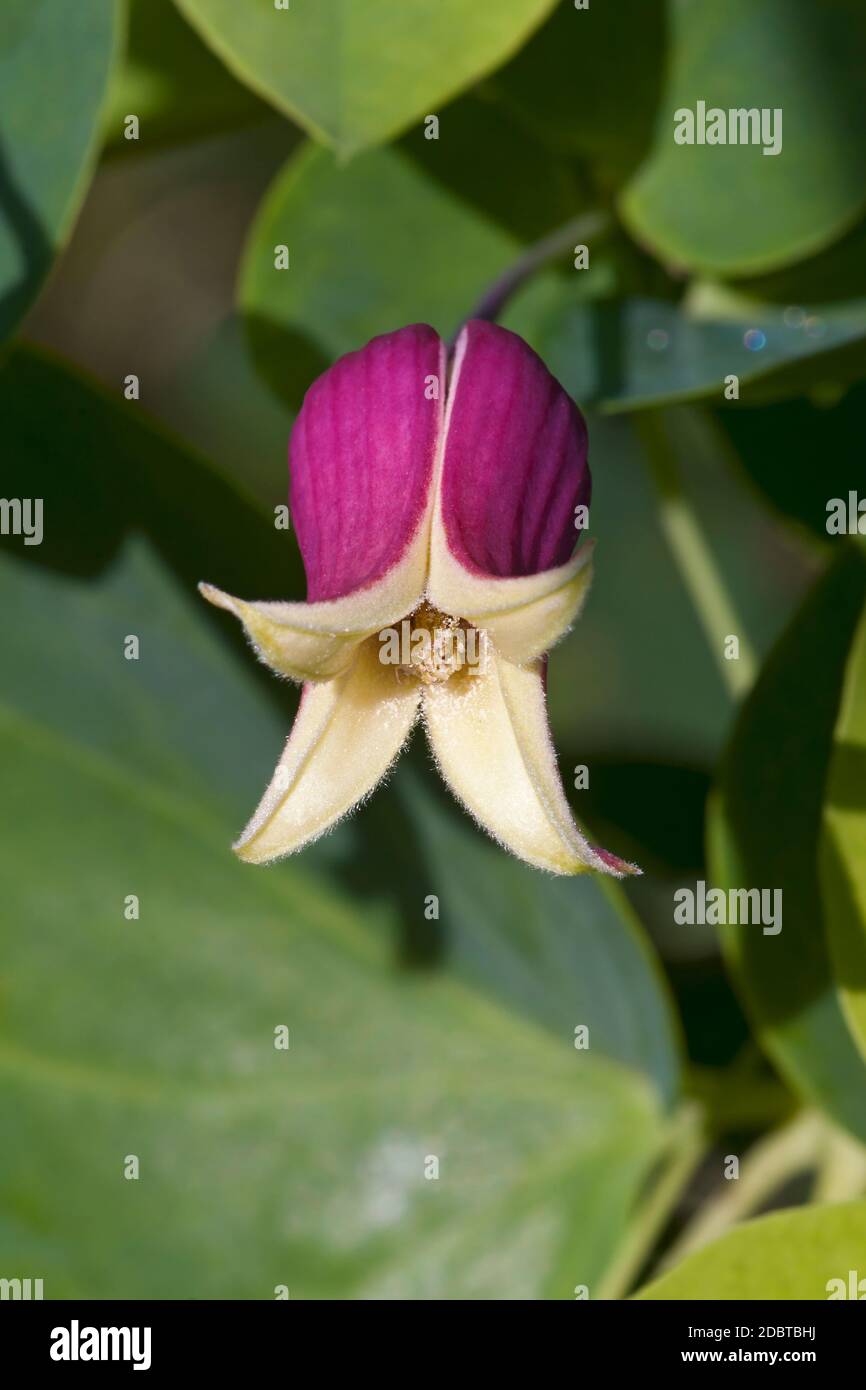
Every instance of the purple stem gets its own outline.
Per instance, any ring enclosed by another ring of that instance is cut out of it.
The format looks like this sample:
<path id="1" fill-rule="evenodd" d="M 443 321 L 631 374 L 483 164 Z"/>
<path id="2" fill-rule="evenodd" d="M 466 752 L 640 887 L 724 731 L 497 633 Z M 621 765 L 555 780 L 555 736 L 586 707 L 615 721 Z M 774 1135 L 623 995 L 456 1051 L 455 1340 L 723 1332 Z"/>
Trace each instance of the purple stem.
<path id="1" fill-rule="evenodd" d="M 589 237 L 601 235 L 609 229 L 610 220 L 606 212 L 592 211 L 571 220 L 529 247 L 485 292 L 467 318 L 495 321 L 520 287 L 538 271 L 576 245 L 586 243 Z M 462 322 L 450 343 L 451 348 L 462 327 Z"/>

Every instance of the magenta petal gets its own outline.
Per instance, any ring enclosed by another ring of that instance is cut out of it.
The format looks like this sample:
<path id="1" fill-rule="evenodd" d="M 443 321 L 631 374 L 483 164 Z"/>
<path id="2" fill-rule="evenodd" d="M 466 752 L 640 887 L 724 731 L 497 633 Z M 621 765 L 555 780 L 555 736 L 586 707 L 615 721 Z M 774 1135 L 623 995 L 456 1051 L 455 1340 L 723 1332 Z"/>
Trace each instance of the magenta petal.
<path id="1" fill-rule="evenodd" d="M 374 339 L 362 349 L 341 358 L 310 387 L 293 429 L 290 444 L 290 508 L 305 566 L 310 602 L 337 598 L 381 579 L 403 556 L 424 515 L 441 421 L 444 378 L 443 349 L 436 331 L 425 325 L 414 325 Z M 441 383 L 435 394 L 429 383 L 432 376 Z"/>
<path id="2" fill-rule="evenodd" d="M 586 425 L 580 412 L 537 355 L 518 336 L 496 325 L 474 319 L 466 326 L 457 347 L 441 488 L 442 517 L 449 549 L 467 569 L 499 577 L 526 576 L 563 564 L 570 558 L 576 539 L 574 508 L 589 503 L 591 491 Z"/>

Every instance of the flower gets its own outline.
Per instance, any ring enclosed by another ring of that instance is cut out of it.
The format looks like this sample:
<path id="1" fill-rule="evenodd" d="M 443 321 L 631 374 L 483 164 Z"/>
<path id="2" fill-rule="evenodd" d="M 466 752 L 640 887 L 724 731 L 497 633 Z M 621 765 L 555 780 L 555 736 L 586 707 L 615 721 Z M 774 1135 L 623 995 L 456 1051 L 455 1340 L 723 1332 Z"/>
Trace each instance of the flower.
<path id="1" fill-rule="evenodd" d="M 574 549 L 576 508 L 588 506 L 591 489 L 584 418 L 541 361 L 517 335 L 484 321 L 469 321 L 457 340 L 448 384 L 445 346 L 432 328 L 417 324 L 380 337 L 338 361 L 310 387 L 291 435 L 289 502 L 308 580 L 307 603 L 247 602 L 201 584 L 203 597 L 239 617 L 259 657 L 281 675 L 304 683 L 299 711 L 273 779 L 234 849 L 243 859 L 260 864 L 294 852 L 326 831 L 370 793 L 394 762 L 420 714 L 440 773 L 459 800 L 494 839 L 528 863 L 562 875 L 595 869 L 621 876 L 639 869 L 590 845 L 574 823 L 559 777 L 546 717 L 545 654 L 576 618 L 589 584 L 591 544 Z"/>

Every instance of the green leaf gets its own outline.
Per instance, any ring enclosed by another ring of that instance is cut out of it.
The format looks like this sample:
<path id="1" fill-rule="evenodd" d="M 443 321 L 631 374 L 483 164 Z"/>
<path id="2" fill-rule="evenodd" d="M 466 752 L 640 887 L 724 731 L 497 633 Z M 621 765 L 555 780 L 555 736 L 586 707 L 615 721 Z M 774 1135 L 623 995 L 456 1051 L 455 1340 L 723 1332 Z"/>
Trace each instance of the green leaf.
<path id="1" fill-rule="evenodd" d="M 518 241 L 474 215 L 466 206 L 424 176 L 408 159 L 391 151 L 371 152 L 341 170 L 329 154 L 310 148 L 290 160 L 264 199 L 246 248 L 238 292 L 259 369 L 278 394 L 295 406 L 308 383 L 336 356 L 355 349 L 375 335 L 417 321 L 429 322 L 446 336 L 454 331 L 491 280 L 511 264 L 521 250 Z M 275 246 L 289 249 L 290 269 L 275 269 Z M 543 295 L 550 281 L 542 276 L 535 290 Z"/>
<path id="2" fill-rule="evenodd" d="M 738 281 L 733 287 L 757 300 L 795 307 L 804 304 L 816 304 L 839 300 L 862 299 L 866 294 L 866 221 L 861 220 L 852 230 L 829 247 L 813 256 L 771 273 Z"/>
<path id="3" fill-rule="evenodd" d="M 441 120 L 440 140 L 428 140 L 422 127 L 413 128 L 402 138 L 399 147 L 429 175 L 483 216 L 520 239 L 531 243 L 574 218 L 575 210 L 592 206 L 593 192 L 588 178 L 568 154 L 550 146 L 486 88 L 468 93 L 450 105 Z M 379 210 L 363 204 L 355 212 L 367 216 Z"/>
<path id="4" fill-rule="evenodd" d="M 743 410 L 720 409 L 714 414 L 718 426 L 730 439 L 737 460 L 764 500 L 768 500 L 780 513 L 802 526 L 812 537 L 827 543 L 828 502 L 835 498 L 846 499 L 853 480 L 852 463 L 861 447 L 863 418 L 866 411 L 866 385 L 857 384 L 835 400 L 829 390 L 830 400 L 802 398 L 770 403 Z"/>
<path id="5" fill-rule="evenodd" d="M 105 567 L 130 531 L 144 532 L 174 570 L 189 586 L 206 577 L 234 592 L 300 594 L 304 578 L 294 540 L 274 527 L 274 516 L 259 508 L 235 482 L 155 423 L 140 404 L 112 394 L 62 360 L 34 348 L 17 346 L 0 369 L 0 408 L 8 449 L 4 464 L 4 487 L 10 497 L 42 497 L 44 504 L 44 539 L 38 547 L 25 545 L 22 536 L 3 535 L 0 544 L 33 563 L 80 575 L 94 575 Z"/>
<path id="6" fill-rule="evenodd" d="M 511 266 L 524 249 L 520 241 L 420 171 L 417 160 L 392 150 L 371 152 L 341 168 L 328 153 L 310 147 L 290 159 L 263 200 L 245 249 L 237 293 L 258 369 L 280 399 L 296 409 L 307 386 L 337 356 L 359 347 L 373 336 L 417 321 L 430 322 L 446 339 L 454 333 L 494 280 Z M 552 268 L 536 275 L 504 316 L 504 323 L 527 337 L 562 298 L 565 279 Z M 580 292 L 588 297 L 612 293 L 620 274 L 618 244 L 607 258 L 602 249 L 590 269 L 578 275 Z M 290 268 L 276 269 L 275 248 L 288 248 Z M 571 254 L 564 253 L 557 267 L 574 275 Z"/>
<path id="7" fill-rule="evenodd" d="M 288 1285 L 292 1298 L 570 1298 L 576 1282 L 598 1286 L 661 1137 L 658 1108 L 645 1079 L 597 1055 L 583 1054 L 468 987 L 435 976 L 395 972 L 389 953 L 358 915 L 295 863 L 253 872 L 229 852 L 228 788 L 258 780 L 266 742 L 275 757 L 284 728 L 205 628 L 191 597 L 180 598 L 138 542 L 99 584 L 68 580 L 5 557 L 0 564 L 0 641 L 15 646 L 0 713 L 5 786 L 16 810 L 0 846 L 5 906 L 0 1062 L 4 1143 L 0 1230 L 9 1277 L 39 1268 L 47 1297 L 272 1298 L 276 1285 Z M 140 660 L 124 661 L 122 644 L 130 631 L 140 637 Z M 139 895 L 140 920 L 124 919 L 125 898 Z M 290 1028 L 290 1050 L 275 1050 L 274 1029 Z M 427 1155 L 439 1157 L 439 1181 L 424 1180 Z M 139 1159 L 140 1180 L 123 1179 L 129 1154 Z"/>
<path id="8" fill-rule="evenodd" d="M 821 876 L 831 952 L 846 1018 L 859 1048 L 866 1060 L 866 611 L 864 607 L 851 647 L 829 771 L 821 860 Z"/>
<path id="9" fill-rule="evenodd" d="M 818 871 L 818 848 L 825 783 L 846 660 L 866 594 L 866 563 L 856 547 L 843 543 L 840 554 L 809 596 L 765 666 L 757 684 L 743 708 L 721 770 L 719 790 L 710 808 L 708 842 L 713 884 L 724 888 L 763 888 L 782 891 L 783 923 L 780 933 L 765 935 L 760 925 L 727 926 L 722 933 L 736 979 L 762 1042 L 797 1089 L 861 1139 L 866 1138 L 866 1111 L 863 1104 L 866 1068 L 845 1024 L 832 971 Z"/>
<path id="10" fill-rule="evenodd" d="M 723 404 L 727 376 L 738 376 L 741 403 L 802 390 L 805 382 L 842 380 L 862 373 L 866 352 L 866 300 L 799 309 L 793 317 L 787 309 L 735 299 L 708 289 L 682 305 L 646 299 L 570 302 L 566 297 L 528 324 L 530 340 L 572 395 L 582 402 L 597 402 L 602 410 L 618 412 L 671 403 L 713 398 Z"/>
<path id="11" fill-rule="evenodd" d="M 862 1254 L 866 1237 L 866 1202 L 851 1202 L 773 1213 L 739 1227 L 690 1256 L 668 1273 L 643 1288 L 635 1297 L 656 1300 L 811 1300 L 863 1297 L 857 1288 L 850 1290 L 849 1270 L 862 1270 Z M 695 1340 L 694 1347 L 699 1350 L 715 1344 Z"/>
<path id="12" fill-rule="evenodd" d="M 234 79 L 181 16 L 172 0 L 130 0 L 126 52 L 112 85 L 110 104 L 104 123 L 106 141 L 116 152 L 133 153 L 152 150 L 155 144 L 172 142 L 272 118 L 272 111 L 245 86 Z M 129 113 L 139 116 L 140 139 L 128 141 L 124 135 L 124 119 Z"/>
<path id="13" fill-rule="evenodd" d="M 657 760 L 711 767 L 720 753 L 731 722 L 731 703 L 714 655 L 670 549 L 642 445 L 631 417 L 601 416 L 589 410 L 587 414 L 593 482 L 590 534 L 596 539 L 595 580 L 585 608 L 572 634 L 554 650 L 549 664 L 548 691 L 552 722 L 558 745 L 572 755 L 565 768 L 624 750 Z M 768 649 L 786 622 L 798 592 L 813 576 L 801 555 L 731 469 L 727 454 L 705 414 L 689 406 L 667 411 L 664 424 L 667 441 L 683 464 L 683 485 L 690 508 L 711 536 L 713 556 L 758 653 Z M 769 546 L 777 563 L 744 567 L 743 554 L 764 554 Z M 688 671 L 688 679 L 671 681 L 671 670 Z M 591 799 L 586 818 L 593 824 Z"/>
<path id="14" fill-rule="evenodd" d="M 866 88 L 866 12 L 859 0 L 729 0 L 724 6 L 673 0 L 670 78 L 660 105 L 653 152 L 621 197 L 621 210 L 632 231 L 665 259 L 681 266 L 728 275 L 748 275 L 766 272 L 818 251 L 849 230 L 866 206 L 866 151 L 860 133 Z M 699 100 L 708 108 L 782 110 L 782 148 L 778 154 L 766 156 L 760 144 L 676 144 L 675 113 L 686 108 L 695 113 Z"/>
<path id="15" fill-rule="evenodd" d="M 537 1021 L 573 1047 L 576 1026 L 586 1025 L 590 1049 L 647 1075 L 663 1099 L 670 1104 L 678 1089 L 678 1042 L 668 993 L 653 953 L 621 887 L 594 874 L 567 880 L 539 874 L 506 855 L 439 807 L 418 778 L 402 776 L 399 783 L 403 799 L 419 831 L 419 842 L 430 873 L 428 888 L 438 896 L 447 934 L 449 969 L 476 988 L 506 1003 L 511 1010 Z"/>
<path id="16" fill-rule="evenodd" d="M 391 0 L 294 0 L 290 7 L 277 9 L 272 0 L 250 0 L 242 8 L 233 0 L 176 0 L 181 9 L 232 71 L 257 92 L 345 156 L 394 137 L 419 118 L 436 113 L 444 103 L 513 54 L 552 8 L 555 0 L 499 0 L 495 7 L 480 6 L 472 0 Z"/>
<path id="17" fill-rule="evenodd" d="M 49 0 L 4 0 L 0 22 L 0 341 L 10 334 L 35 296 L 57 252 L 68 235 L 87 186 L 96 159 L 102 107 L 119 40 L 115 0 L 92 0 L 87 4 L 55 5 Z"/>
<path id="18" fill-rule="evenodd" d="M 571 3 L 559 4 L 550 18 L 518 54 L 485 85 L 510 107 L 528 128 L 556 148 L 589 160 L 597 178 L 609 186 L 618 185 L 640 160 L 648 149 L 665 63 L 666 18 L 664 0 L 611 0 L 580 11 Z"/>

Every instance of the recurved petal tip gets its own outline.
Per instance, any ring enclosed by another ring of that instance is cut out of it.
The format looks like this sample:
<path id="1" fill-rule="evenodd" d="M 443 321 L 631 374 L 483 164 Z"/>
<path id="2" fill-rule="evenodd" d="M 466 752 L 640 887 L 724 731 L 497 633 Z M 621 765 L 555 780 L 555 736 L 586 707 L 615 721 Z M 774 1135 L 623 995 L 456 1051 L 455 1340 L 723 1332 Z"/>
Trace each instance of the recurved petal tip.
<path id="1" fill-rule="evenodd" d="M 610 852 L 598 846 L 593 846 L 592 851 L 597 858 L 601 860 L 606 869 L 615 877 L 642 876 L 643 870 L 635 864 L 624 860 Z"/>
<path id="2" fill-rule="evenodd" d="M 293 729 L 271 782 L 253 818 L 233 848 L 239 859 L 261 865 L 294 852 L 324 833 L 368 795 L 387 772 L 406 741 L 417 718 L 420 694 L 416 683 L 398 683 L 393 668 L 379 662 L 376 648 L 362 648 L 351 668 L 339 678 L 322 684 L 305 686 Z"/>
<path id="3" fill-rule="evenodd" d="M 425 689 L 423 708 L 426 730 L 436 762 L 449 787 L 485 830 L 514 854 L 534 866 L 562 876 L 594 871 L 621 877 L 640 870 L 613 855 L 590 845 L 575 823 L 560 780 L 546 716 L 541 663 L 519 668 L 491 653 L 485 670 L 467 679 L 462 687 L 451 688 L 451 682 Z"/>
<path id="4" fill-rule="evenodd" d="M 200 594 L 207 602 L 216 607 L 240 616 L 238 602 L 230 595 L 207 582 L 201 581 L 197 587 Z"/>

